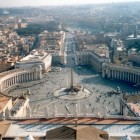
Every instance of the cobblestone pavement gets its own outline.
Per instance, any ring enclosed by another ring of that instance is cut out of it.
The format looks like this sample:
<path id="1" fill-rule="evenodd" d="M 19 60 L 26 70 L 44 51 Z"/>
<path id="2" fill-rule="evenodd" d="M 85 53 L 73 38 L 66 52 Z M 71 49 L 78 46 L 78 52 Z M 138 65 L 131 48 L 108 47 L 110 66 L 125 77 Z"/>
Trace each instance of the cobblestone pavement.
<path id="1" fill-rule="evenodd" d="M 44 112 L 46 106 L 47 106 L 50 114 L 54 113 L 55 108 L 57 108 L 57 113 L 65 113 L 74 114 L 76 109 L 75 108 L 76 103 L 78 106 L 78 113 L 82 113 L 85 112 L 85 106 L 88 113 L 96 113 L 97 109 L 99 109 L 101 113 L 102 111 L 103 113 L 103 106 L 105 106 L 108 108 L 107 111 L 110 114 L 118 114 L 119 112 L 119 99 L 121 95 L 112 94 L 111 97 L 107 92 L 114 90 L 116 90 L 118 86 L 119 86 L 121 90 L 129 92 L 136 91 L 136 87 L 131 86 L 126 83 L 114 80 L 110 80 L 101 78 L 101 76 L 97 74 L 89 67 L 75 67 L 73 73 L 74 85 L 78 84 L 82 85 L 91 91 L 92 95 L 89 98 L 78 100 L 69 101 L 65 100 L 59 99 L 53 96 L 53 92 L 57 89 L 64 87 L 69 87 L 70 85 L 70 68 L 64 67 L 58 72 L 50 72 L 44 75 L 43 79 L 39 81 L 36 81 L 30 82 L 20 85 L 15 89 L 10 92 L 10 94 L 14 94 L 18 95 L 19 94 L 26 93 L 28 87 L 30 90 L 30 95 L 28 95 L 30 99 L 30 103 L 33 113 L 33 114 L 40 115 L 44 115 L 45 110 Z"/>

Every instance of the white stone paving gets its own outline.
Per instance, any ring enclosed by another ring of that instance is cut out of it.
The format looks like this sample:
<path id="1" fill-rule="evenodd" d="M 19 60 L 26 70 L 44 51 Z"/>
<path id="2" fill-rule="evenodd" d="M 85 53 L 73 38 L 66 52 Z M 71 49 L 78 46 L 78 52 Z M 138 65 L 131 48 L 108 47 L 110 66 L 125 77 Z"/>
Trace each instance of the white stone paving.
<path id="1" fill-rule="evenodd" d="M 27 90 L 27 88 L 30 88 L 30 91 L 31 95 L 29 95 L 31 108 L 36 115 L 43 115 L 46 104 L 49 108 L 50 112 L 51 115 L 53 112 L 54 107 L 53 109 L 54 104 L 56 105 L 59 112 L 57 113 L 65 113 L 67 112 L 74 113 L 75 111 L 75 104 L 77 104 L 77 101 L 68 101 L 59 99 L 53 96 L 53 91 L 54 91 L 59 88 L 66 87 L 70 85 L 70 68 L 65 68 L 65 67 L 59 72 L 51 72 L 46 74 L 43 79 L 39 81 L 35 81 L 31 83 L 26 83 L 19 86 L 16 90 L 12 90 L 11 94 L 15 93 L 16 94 L 20 94 L 18 93 L 23 92 L 23 89 Z M 102 109 L 99 111 L 103 111 L 101 106 L 107 106 L 108 108 L 108 113 L 111 114 L 117 114 L 119 110 L 119 100 L 120 96 L 114 94 L 110 96 L 109 96 L 105 93 L 112 90 L 116 90 L 118 86 L 123 90 L 132 91 L 132 90 L 136 90 L 135 88 L 124 83 L 118 81 L 102 79 L 99 75 L 93 72 L 93 70 L 88 67 L 84 67 L 79 69 L 75 68 L 73 73 L 74 77 L 74 84 L 78 84 L 82 85 L 88 89 L 92 92 L 92 96 L 86 99 L 81 99 L 79 104 L 80 112 L 83 112 L 85 106 L 88 106 L 88 113 L 92 113 L 95 114 L 95 110 L 96 106 L 100 106 L 98 107 Z M 69 111 L 67 111 L 66 107 L 66 102 L 68 102 L 69 106 L 68 104 Z"/>

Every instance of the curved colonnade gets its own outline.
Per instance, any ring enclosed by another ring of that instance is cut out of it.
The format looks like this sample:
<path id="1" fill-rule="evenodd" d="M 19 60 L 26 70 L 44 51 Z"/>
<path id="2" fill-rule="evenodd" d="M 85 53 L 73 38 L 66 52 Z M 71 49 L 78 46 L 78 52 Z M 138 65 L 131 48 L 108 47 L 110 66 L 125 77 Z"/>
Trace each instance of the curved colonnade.
<path id="1" fill-rule="evenodd" d="M 21 68 L 8 71 L 0 73 L 0 92 L 2 92 L 7 89 L 19 83 L 22 83 L 35 80 L 38 80 L 42 78 L 42 70 L 41 66 L 38 65 L 36 66 L 24 68 Z"/>
<path id="2" fill-rule="evenodd" d="M 103 64 L 102 69 L 102 77 L 110 78 L 115 79 L 122 80 L 137 84 L 139 85 L 140 83 L 140 68 L 136 67 L 128 66 L 121 65 L 107 64 Z"/>

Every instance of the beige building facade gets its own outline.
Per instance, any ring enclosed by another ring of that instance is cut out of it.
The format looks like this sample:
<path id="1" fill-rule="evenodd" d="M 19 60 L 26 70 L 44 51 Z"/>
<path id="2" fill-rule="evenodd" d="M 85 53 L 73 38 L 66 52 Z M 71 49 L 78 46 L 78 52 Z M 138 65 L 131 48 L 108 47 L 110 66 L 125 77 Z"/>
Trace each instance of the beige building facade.
<path id="1" fill-rule="evenodd" d="M 43 72 L 49 71 L 51 67 L 52 59 L 52 55 L 49 53 L 47 53 L 43 51 L 37 50 L 33 50 L 29 55 L 21 59 L 20 61 L 16 62 L 16 63 L 15 67 L 18 68 L 27 67 L 31 67 L 35 65 L 40 65 L 42 68 Z"/>
<path id="2" fill-rule="evenodd" d="M 22 68 L 16 69 L 8 71 L 1 73 L 0 74 L 0 92 L 2 92 L 7 89 L 13 87 L 11 86 L 16 86 L 17 84 L 26 82 L 31 81 L 38 80 L 42 79 L 42 67 L 39 65 L 31 67 L 24 68 L 26 67 Z"/>
<path id="3" fill-rule="evenodd" d="M 96 72 L 101 73 L 102 71 L 102 64 L 107 61 L 109 61 L 108 57 L 107 59 L 98 55 L 93 51 L 86 51 L 84 52 L 78 52 L 76 55 L 75 59 L 76 65 L 91 65 Z"/>
<path id="4" fill-rule="evenodd" d="M 138 67 L 129 66 L 125 65 L 121 65 L 109 64 L 103 64 L 102 69 L 102 77 L 110 78 L 115 79 L 126 81 L 137 84 L 139 85 L 140 83 L 140 68 Z"/>

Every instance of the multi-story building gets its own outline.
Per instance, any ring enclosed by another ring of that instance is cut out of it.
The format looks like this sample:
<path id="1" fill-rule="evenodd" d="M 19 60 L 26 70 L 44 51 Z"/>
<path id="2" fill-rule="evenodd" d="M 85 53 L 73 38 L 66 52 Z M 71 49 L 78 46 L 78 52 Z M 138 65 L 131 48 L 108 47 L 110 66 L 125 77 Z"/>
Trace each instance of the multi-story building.
<path id="1" fill-rule="evenodd" d="M 35 66 L 33 65 L 37 65 L 37 64 L 42 66 L 43 71 L 49 71 L 51 66 L 52 60 L 52 55 L 49 53 L 44 52 L 44 51 L 37 50 L 33 50 L 29 55 L 23 58 L 19 61 L 16 62 L 15 68 L 30 67 Z"/>
<path id="2" fill-rule="evenodd" d="M 134 64 L 134 65 L 139 66 L 140 66 L 140 51 L 138 49 L 134 48 L 133 48 L 129 50 L 128 53 L 128 60 Z"/>
<path id="3" fill-rule="evenodd" d="M 12 61 L 3 61 L 1 62 L 0 63 L 0 69 L 1 67 L 0 72 L 8 71 L 7 70 L 14 68 L 14 62 Z"/>
<path id="4" fill-rule="evenodd" d="M 88 46 L 84 47 L 86 48 L 85 51 L 79 52 L 76 53 L 75 59 L 76 65 L 91 65 L 93 67 L 95 71 L 101 73 L 102 69 L 102 64 L 106 62 L 109 62 L 109 50 L 107 46 L 102 44 L 98 45 Z"/>
<path id="5" fill-rule="evenodd" d="M 139 48 L 140 42 L 140 35 L 137 35 L 137 33 L 135 33 L 129 36 L 125 39 L 125 44 L 126 48 L 134 48 L 132 47 L 136 48 Z"/>
<path id="6" fill-rule="evenodd" d="M 51 53 L 52 55 L 52 63 L 55 64 L 59 63 L 64 64 L 65 64 L 65 57 L 64 46 L 65 36 L 65 32 L 62 31 L 58 32 L 51 32 L 45 31 L 41 33 L 41 35 L 40 33 L 38 37 L 39 39 L 39 45 L 40 49 L 44 50 L 48 53 Z"/>

